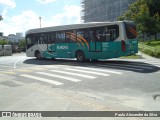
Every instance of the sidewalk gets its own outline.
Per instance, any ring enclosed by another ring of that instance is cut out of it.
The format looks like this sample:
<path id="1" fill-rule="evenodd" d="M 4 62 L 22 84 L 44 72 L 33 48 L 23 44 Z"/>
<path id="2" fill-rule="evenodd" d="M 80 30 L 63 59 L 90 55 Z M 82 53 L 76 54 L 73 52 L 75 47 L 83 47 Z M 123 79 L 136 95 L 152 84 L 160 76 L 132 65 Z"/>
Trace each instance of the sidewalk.
<path id="1" fill-rule="evenodd" d="M 139 51 L 137 54 L 137 55 L 141 56 L 142 59 L 147 59 L 156 60 L 160 61 L 160 59 L 158 58 L 157 58 L 147 55 L 146 54 Z"/>

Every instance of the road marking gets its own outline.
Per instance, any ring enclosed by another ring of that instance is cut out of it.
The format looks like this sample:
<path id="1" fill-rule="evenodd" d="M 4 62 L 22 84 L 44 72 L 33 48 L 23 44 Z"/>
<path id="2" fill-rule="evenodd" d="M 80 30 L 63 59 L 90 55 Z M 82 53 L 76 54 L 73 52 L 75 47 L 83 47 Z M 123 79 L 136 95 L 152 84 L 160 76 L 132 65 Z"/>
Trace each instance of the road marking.
<path id="1" fill-rule="evenodd" d="M 139 71 L 143 71 L 144 69 L 133 68 L 129 67 L 131 68 L 127 67 L 120 66 L 112 65 L 98 65 L 96 66 L 102 67 L 106 67 L 120 69 L 118 68 L 125 70 L 130 70 Z"/>
<path id="2" fill-rule="evenodd" d="M 16 68 L 16 64 L 20 61 L 24 59 L 27 59 L 25 58 L 21 58 L 17 60 L 14 64 L 14 68 Z"/>
<path id="3" fill-rule="evenodd" d="M 7 71 L 3 72 L 0 72 L 2 74 L 16 74 L 18 73 Z"/>
<path id="4" fill-rule="evenodd" d="M 89 71 L 76 69 L 66 68 L 63 69 L 73 71 L 79 72 L 86 73 L 99 75 L 104 76 L 111 76 L 109 74 L 99 73 L 100 72 Z"/>
<path id="5" fill-rule="evenodd" d="M 122 72 L 120 72 L 108 70 L 105 69 L 105 70 L 95 68 L 87 67 L 76 67 L 76 68 L 88 70 L 92 70 L 102 72 L 112 73 L 117 74 L 122 74 Z"/>
<path id="6" fill-rule="evenodd" d="M 25 69 L 17 69 L 14 71 L 23 72 L 33 72 L 33 71 Z"/>
<path id="7" fill-rule="evenodd" d="M 35 72 L 38 74 L 44 75 L 57 78 L 63 79 L 75 82 L 77 82 L 81 81 L 81 80 L 73 78 L 60 75 L 57 75 L 43 72 Z"/>
<path id="8" fill-rule="evenodd" d="M 78 76 L 91 79 L 95 79 L 97 77 L 86 75 L 75 73 L 68 72 L 64 71 L 56 70 L 50 70 L 53 72 L 65 74 L 70 75 Z"/>
<path id="9" fill-rule="evenodd" d="M 39 77 L 29 75 L 25 74 L 23 75 L 19 75 L 23 77 L 29 78 L 40 81 L 45 82 L 56 85 L 63 85 L 63 83 L 55 81 L 52 80 Z"/>
<path id="10" fill-rule="evenodd" d="M 31 69 L 40 70 L 47 70 L 47 69 L 39 67 L 37 67 L 33 68 L 35 67 L 31 68 Z"/>
<path id="11" fill-rule="evenodd" d="M 43 67 L 50 68 L 58 68 L 60 67 L 48 65 L 46 65 Z"/>

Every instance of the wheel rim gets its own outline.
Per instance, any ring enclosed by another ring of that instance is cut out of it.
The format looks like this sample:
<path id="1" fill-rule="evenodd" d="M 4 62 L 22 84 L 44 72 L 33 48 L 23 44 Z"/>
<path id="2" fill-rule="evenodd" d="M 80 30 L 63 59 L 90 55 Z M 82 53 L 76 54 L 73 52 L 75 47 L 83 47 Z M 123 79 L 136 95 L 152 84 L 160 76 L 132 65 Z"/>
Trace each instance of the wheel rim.
<path id="1" fill-rule="evenodd" d="M 78 61 L 82 61 L 83 58 L 82 55 L 79 55 L 78 57 Z"/>
<path id="2" fill-rule="evenodd" d="M 84 61 L 84 56 L 82 52 L 78 52 L 77 55 L 77 61 L 81 62 Z"/>

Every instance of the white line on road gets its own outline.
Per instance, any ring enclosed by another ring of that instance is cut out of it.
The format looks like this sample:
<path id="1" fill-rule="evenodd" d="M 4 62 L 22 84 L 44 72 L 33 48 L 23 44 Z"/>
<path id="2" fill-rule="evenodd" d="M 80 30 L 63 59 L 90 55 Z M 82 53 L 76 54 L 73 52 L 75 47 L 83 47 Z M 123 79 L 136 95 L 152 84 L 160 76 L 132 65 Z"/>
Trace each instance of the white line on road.
<path id="1" fill-rule="evenodd" d="M 40 81 L 45 82 L 56 85 L 63 85 L 63 83 L 51 80 L 39 77 L 29 75 L 25 74 L 24 75 L 20 75 L 20 76 L 29 78 Z"/>
<path id="2" fill-rule="evenodd" d="M 60 67 L 50 65 L 46 65 L 43 67 L 50 68 L 58 68 Z"/>
<path id="3" fill-rule="evenodd" d="M 111 75 L 107 74 L 97 72 L 84 70 L 75 69 L 67 68 L 63 68 L 66 70 L 79 72 L 86 73 L 99 75 L 104 76 L 109 76 Z"/>
<path id="4" fill-rule="evenodd" d="M 24 58 L 25 57 L 18 59 L 14 64 L 14 68 L 16 68 L 16 64 L 20 61 L 26 59 L 26 57 Z"/>
<path id="5" fill-rule="evenodd" d="M 122 72 L 113 71 L 104 69 L 100 69 L 88 67 L 75 67 L 79 69 L 92 70 L 102 72 L 112 73 L 117 74 L 122 74 Z"/>
<path id="6" fill-rule="evenodd" d="M 81 81 L 81 80 L 73 78 L 60 75 L 57 75 L 43 72 L 35 72 L 38 74 L 44 75 L 57 78 L 63 79 L 75 82 L 77 82 Z"/>
<path id="7" fill-rule="evenodd" d="M 123 66 L 125 67 L 116 65 L 111 65 L 107 64 L 109 65 L 98 65 L 96 66 L 103 67 L 114 68 L 118 69 L 129 70 L 139 71 L 143 71 L 144 69 L 133 68 L 131 67 L 127 67 Z"/>
<path id="8" fill-rule="evenodd" d="M 71 75 L 78 76 L 91 79 L 95 79 L 96 77 L 82 74 L 74 73 L 64 71 L 56 70 L 50 70 L 53 72 L 65 74 Z"/>

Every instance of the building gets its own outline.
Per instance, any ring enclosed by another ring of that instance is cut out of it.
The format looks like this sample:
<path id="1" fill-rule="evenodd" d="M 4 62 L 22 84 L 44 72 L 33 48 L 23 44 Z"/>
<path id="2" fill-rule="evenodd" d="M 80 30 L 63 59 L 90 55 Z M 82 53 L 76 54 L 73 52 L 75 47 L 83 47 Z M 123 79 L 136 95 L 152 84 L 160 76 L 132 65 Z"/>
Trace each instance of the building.
<path id="1" fill-rule="evenodd" d="M 16 33 L 16 35 L 12 34 L 8 35 L 8 40 L 12 42 L 12 43 L 16 42 L 17 43 L 21 40 L 25 38 L 23 37 L 22 33 Z"/>
<path id="2" fill-rule="evenodd" d="M 82 22 L 95 22 L 110 21 L 114 21 L 118 20 L 118 17 L 122 15 L 128 8 L 128 5 L 136 1 L 137 0 L 81 0 L 81 18 Z"/>

